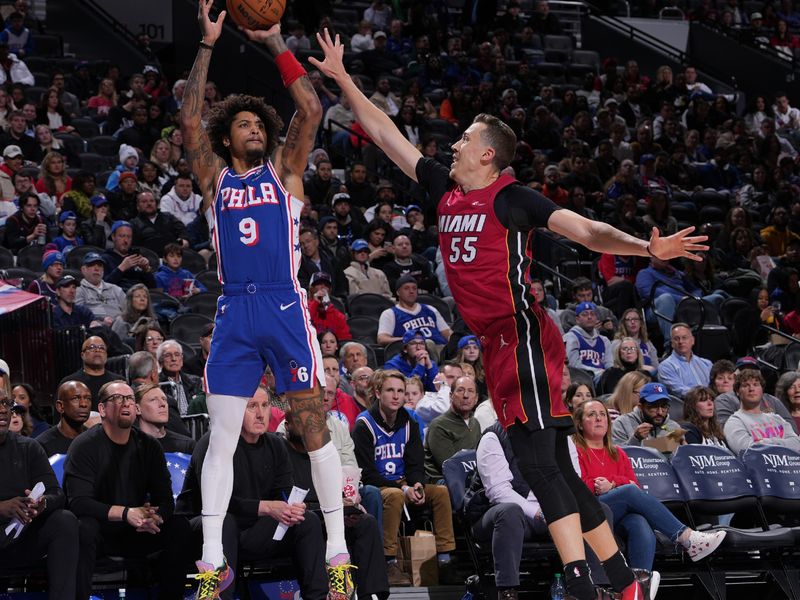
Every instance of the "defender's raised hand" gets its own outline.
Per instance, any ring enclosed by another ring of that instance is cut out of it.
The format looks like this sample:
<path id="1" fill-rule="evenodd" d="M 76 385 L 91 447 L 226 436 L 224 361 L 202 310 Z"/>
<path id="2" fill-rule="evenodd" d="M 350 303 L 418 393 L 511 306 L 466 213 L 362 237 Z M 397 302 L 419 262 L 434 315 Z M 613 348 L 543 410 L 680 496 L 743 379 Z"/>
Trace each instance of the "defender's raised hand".
<path id="1" fill-rule="evenodd" d="M 649 246 L 651 254 L 662 260 L 669 260 L 675 258 L 688 258 L 699 262 L 703 258 L 692 252 L 701 252 L 708 251 L 710 247 L 699 243 L 708 240 L 707 236 L 689 236 L 695 229 L 695 227 L 689 227 L 669 236 L 662 238 L 658 229 L 653 227 Z"/>
<path id="2" fill-rule="evenodd" d="M 202 35 L 202 39 L 203 43 L 213 46 L 221 34 L 223 23 L 227 13 L 225 10 L 221 11 L 218 16 L 216 21 L 212 21 L 209 15 L 209 12 L 215 0 L 199 0 L 198 13 L 198 20 Z"/>
<path id="3" fill-rule="evenodd" d="M 317 32 L 317 38 L 320 45 L 325 54 L 325 61 L 320 61 L 314 57 L 309 57 L 309 62 L 320 70 L 325 75 L 335 80 L 347 75 L 343 62 L 344 46 L 341 44 L 339 34 L 336 35 L 335 41 L 331 39 L 328 29 L 326 27 L 323 35 Z"/>

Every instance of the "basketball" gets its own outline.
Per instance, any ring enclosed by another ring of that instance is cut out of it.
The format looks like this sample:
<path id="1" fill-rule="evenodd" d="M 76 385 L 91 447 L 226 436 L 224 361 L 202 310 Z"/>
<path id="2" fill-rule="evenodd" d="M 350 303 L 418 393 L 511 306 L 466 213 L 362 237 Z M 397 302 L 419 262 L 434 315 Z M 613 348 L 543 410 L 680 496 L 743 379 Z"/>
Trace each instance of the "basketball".
<path id="1" fill-rule="evenodd" d="M 236 24 L 245 28 L 254 30 L 263 29 L 267 29 L 280 21 L 285 9 L 285 0 L 227 0 L 227 8 L 228 12 Z"/>

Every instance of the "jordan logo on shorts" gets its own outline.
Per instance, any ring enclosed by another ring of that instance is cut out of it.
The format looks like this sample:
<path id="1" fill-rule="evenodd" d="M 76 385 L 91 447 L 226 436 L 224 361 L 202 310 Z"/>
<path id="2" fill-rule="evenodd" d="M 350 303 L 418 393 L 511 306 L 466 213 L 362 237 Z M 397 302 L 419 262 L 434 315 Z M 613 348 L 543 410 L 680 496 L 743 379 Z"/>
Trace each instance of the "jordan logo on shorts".
<path id="1" fill-rule="evenodd" d="M 504 340 L 503 334 L 501 334 L 500 339 L 500 349 L 501 349 L 506 346 L 510 345 L 509 343 Z"/>

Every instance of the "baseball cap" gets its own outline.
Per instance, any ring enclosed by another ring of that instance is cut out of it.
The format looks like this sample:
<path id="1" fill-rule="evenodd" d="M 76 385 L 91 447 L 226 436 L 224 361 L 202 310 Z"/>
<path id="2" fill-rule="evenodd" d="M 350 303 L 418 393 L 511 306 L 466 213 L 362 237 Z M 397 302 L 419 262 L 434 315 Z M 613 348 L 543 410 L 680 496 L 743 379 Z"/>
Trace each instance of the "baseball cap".
<path id="1" fill-rule="evenodd" d="M 7 362 L 1 359 L 0 360 L 0 375 L 8 375 L 10 374 L 10 370 L 9 366 Z"/>
<path id="2" fill-rule="evenodd" d="M 42 260 L 42 266 L 43 270 L 46 270 L 55 263 L 58 262 L 64 265 L 65 263 L 64 257 L 62 253 L 57 251 L 52 251 L 44 254 Z"/>
<path id="3" fill-rule="evenodd" d="M 312 274 L 309 285 L 310 287 L 321 283 L 326 284 L 330 288 L 332 288 L 332 280 L 331 276 L 327 273 L 323 271 L 319 271 Z"/>
<path id="4" fill-rule="evenodd" d="M 613 104 L 614 105 L 618 105 L 618 101 L 614 98 L 613 97 L 607 99 L 604 104 L 604 107 L 607 107 Z"/>
<path id="5" fill-rule="evenodd" d="M 355 252 L 362 250 L 368 250 L 369 244 L 365 240 L 361 239 L 357 239 L 352 242 L 351 246 L 351 250 Z"/>
<path id="6" fill-rule="evenodd" d="M 61 277 L 56 284 L 56 287 L 59 288 L 64 287 L 70 285 L 76 285 L 77 287 L 78 281 L 74 276 L 70 275 L 66 275 Z"/>
<path id="7" fill-rule="evenodd" d="M 402 286 L 406 284 L 411 283 L 417 284 L 417 280 L 413 275 L 409 274 L 403 274 L 396 282 L 395 289 L 399 289 Z"/>
<path id="8" fill-rule="evenodd" d="M 98 253 L 94 252 L 88 252 L 84 257 L 81 264 L 85 266 L 98 263 L 102 263 L 104 262 L 102 258 Z"/>
<path id="9" fill-rule="evenodd" d="M 415 211 L 422 212 L 422 210 L 420 206 L 415 204 L 410 204 L 412 205 L 408 205 L 405 209 L 405 215 L 408 216 L 411 212 Z"/>
<path id="10" fill-rule="evenodd" d="M 754 12 L 750 15 L 750 19 L 751 21 L 756 20 L 760 20 L 764 18 L 760 12 Z"/>
<path id="11" fill-rule="evenodd" d="M 475 335 L 466 335 L 459 340 L 457 344 L 457 349 L 461 349 L 468 345 L 473 344 L 480 348 L 481 345 L 478 339 Z"/>
<path id="12" fill-rule="evenodd" d="M 69 219 L 77 219 L 77 216 L 75 212 L 71 211 L 64 211 L 60 213 L 59 218 L 59 222 L 62 223 Z"/>
<path id="13" fill-rule="evenodd" d="M 745 356 L 738 359 L 735 364 L 735 369 L 738 370 L 750 368 L 755 369 L 759 369 L 758 362 L 754 357 L 750 356 Z"/>
<path id="14" fill-rule="evenodd" d="M 320 219 L 318 227 L 319 231 L 322 231 L 326 225 L 330 222 L 336 222 L 336 218 L 332 216 L 328 215 L 328 216 L 323 217 Z"/>
<path id="15" fill-rule="evenodd" d="M 655 160 L 655 156 L 651 153 L 647 153 L 642 155 L 640 159 L 639 164 L 642 165 L 648 162 L 651 162 Z"/>
<path id="16" fill-rule="evenodd" d="M 387 36 L 385 32 L 381 31 L 378 31 L 373 34 L 373 39 L 380 38 L 378 37 L 387 38 Z"/>
<path id="17" fill-rule="evenodd" d="M 351 198 L 349 194 L 345 192 L 341 192 L 333 195 L 331 202 L 331 206 L 334 207 L 340 202 L 350 202 Z"/>
<path id="18" fill-rule="evenodd" d="M 123 220 L 118 220 L 113 223 L 111 227 L 111 234 L 113 235 L 116 231 L 117 230 L 122 227 L 127 227 L 133 229 L 131 223 L 127 221 Z"/>
<path id="19" fill-rule="evenodd" d="M 75 68 L 76 71 L 86 68 L 87 70 L 90 66 L 90 62 L 83 60 L 76 63 Z"/>
<path id="20" fill-rule="evenodd" d="M 640 391 L 640 400 L 649 403 L 654 403 L 665 400 L 669 402 L 669 396 L 663 384 L 655 382 L 657 383 L 649 383 L 643 386 Z"/>
<path id="21" fill-rule="evenodd" d="M 17 145 L 12 144 L 5 147 L 3 151 L 3 158 L 12 158 L 24 155 L 23 154 L 20 147 Z"/>
<path id="22" fill-rule="evenodd" d="M 597 305 L 592 302 L 582 302 L 577 305 L 575 309 L 576 316 L 580 315 L 584 311 L 588 310 L 597 311 Z"/>
<path id="23" fill-rule="evenodd" d="M 413 340 L 418 338 L 424 341 L 425 337 L 419 330 L 415 329 L 411 330 L 405 332 L 402 339 L 402 344 L 407 344 Z"/>
<path id="24" fill-rule="evenodd" d="M 95 195 L 90 198 L 90 202 L 93 207 L 98 207 L 108 203 L 108 200 L 104 196 L 100 195 Z"/>
<path id="25" fill-rule="evenodd" d="M 130 171 L 126 171 L 126 172 L 121 173 L 119 177 L 119 181 L 120 183 L 127 179 L 131 179 L 135 180 L 137 179 L 136 174 Z"/>

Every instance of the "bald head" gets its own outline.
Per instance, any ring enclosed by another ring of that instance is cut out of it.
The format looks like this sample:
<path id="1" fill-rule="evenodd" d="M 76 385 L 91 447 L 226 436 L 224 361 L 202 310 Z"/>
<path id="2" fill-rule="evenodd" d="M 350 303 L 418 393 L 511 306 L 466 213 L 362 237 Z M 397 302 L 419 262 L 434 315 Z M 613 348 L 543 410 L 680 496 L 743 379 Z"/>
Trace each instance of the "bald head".
<path id="1" fill-rule="evenodd" d="M 88 387 L 80 381 L 70 380 L 60 385 L 57 392 L 57 397 L 55 405 L 56 410 L 71 428 L 79 431 L 88 419 L 92 404 L 92 395 Z"/>

